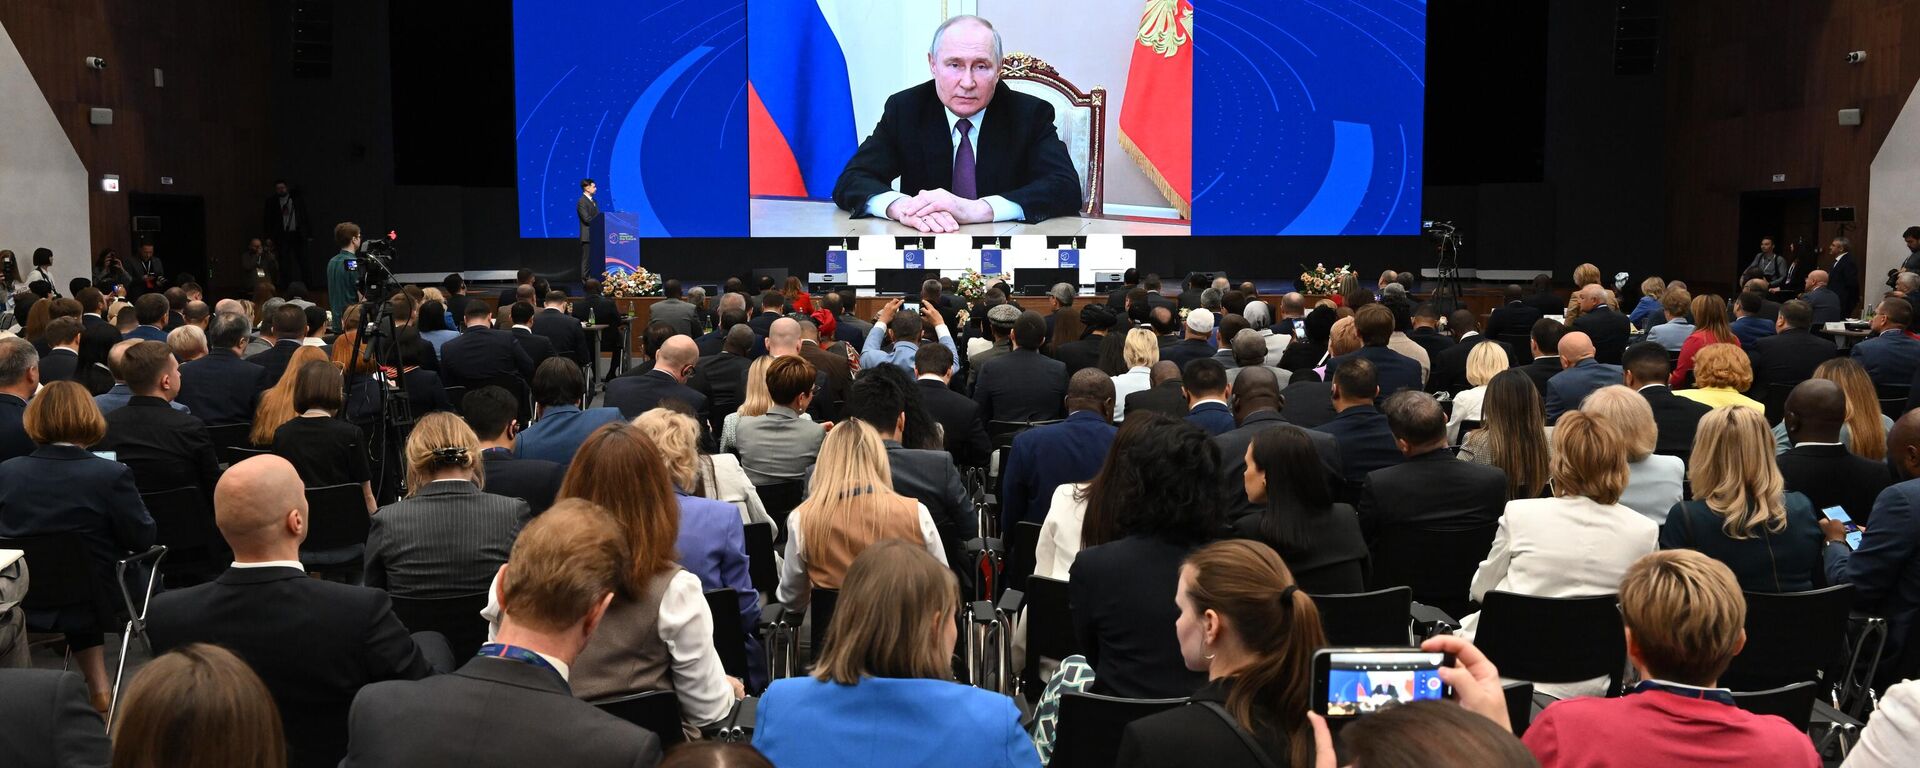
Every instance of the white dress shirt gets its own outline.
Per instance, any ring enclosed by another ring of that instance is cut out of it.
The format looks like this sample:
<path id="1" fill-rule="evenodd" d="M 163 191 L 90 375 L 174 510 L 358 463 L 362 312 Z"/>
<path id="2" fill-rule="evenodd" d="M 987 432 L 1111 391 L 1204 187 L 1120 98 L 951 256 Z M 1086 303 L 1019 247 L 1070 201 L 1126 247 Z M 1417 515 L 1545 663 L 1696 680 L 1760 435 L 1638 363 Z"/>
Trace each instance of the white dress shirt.
<path id="1" fill-rule="evenodd" d="M 1151 388 L 1150 368 L 1146 366 L 1136 366 L 1123 373 L 1111 377 L 1115 389 L 1114 410 L 1114 422 L 1124 421 L 1126 397 L 1130 394 Z"/>
<path id="2" fill-rule="evenodd" d="M 992 208 L 994 222 L 1025 219 L 1023 207 L 999 195 L 988 195 L 980 199 Z M 869 215 L 881 218 L 889 218 L 886 211 L 893 201 L 913 196 L 900 191 L 888 190 L 875 195 L 867 202 L 867 211 Z M 968 135 L 976 162 L 976 182 L 979 178 L 977 161 L 981 155 L 980 139 L 986 108 L 967 118 L 972 123 Z M 950 160 L 957 155 L 960 146 L 961 134 L 956 125 L 961 118 L 949 109 L 943 109 L 949 128 L 949 137 L 952 144 Z"/>
<path id="3" fill-rule="evenodd" d="M 1483 416 L 1482 407 L 1485 394 L 1487 389 L 1485 385 L 1470 388 L 1453 396 L 1451 410 L 1446 428 L 1446 433 L 1449 444 L 1459 443 L 1459 431 L 1463 421 L 1481 421 Z"/>
<path id="4" fill-rule="evenodd" d="M 1077 496 L 1089 483 L 1071 483 L 1058 486 L 1051 498 L 1049 510 L 1043 522 L 1036 547 L 1034 575 L 1065 581 L 1069 579 L 1071 568 L 1081 548 L 1083 527 L 1087 504 Z"/>

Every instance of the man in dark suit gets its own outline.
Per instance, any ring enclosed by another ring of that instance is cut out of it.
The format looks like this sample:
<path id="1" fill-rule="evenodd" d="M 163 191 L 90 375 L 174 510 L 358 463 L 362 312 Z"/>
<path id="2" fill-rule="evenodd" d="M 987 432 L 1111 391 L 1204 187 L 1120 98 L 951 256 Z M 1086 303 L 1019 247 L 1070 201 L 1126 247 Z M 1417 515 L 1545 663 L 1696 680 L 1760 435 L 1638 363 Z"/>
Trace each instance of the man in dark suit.
<path id="1" fill-rule="evenodd" d="M 1280 394 L 1277 378 L 1269 368 L 1245 368 L 1234 382 L 1234 408 L 1240 427 L 1215 436 L 1214 441 L 1221 451 L 1222 477 L 1228 479 L 1229 492 L 1225 518 L 1230 522 L 1260 511 L 1263 507 L 1247 499 L 1243 483 L 1231 482 L 1243 476 L 1246 467 L 1246 451 L 1259 432 L 1288 425 L 1279 412 Z M 1338 442 L 1330 435 L 1316 430 L 1305 429 L 1329 474 L 1336 477 L 1344 475 Z"/>
<path id="2" fill-rule="evenodd" d="M 1629 347 L 1623 355 L 1623 375 L 1625 385 L 1638 391 L 1647 401 L 1653 412 L 1657 431 L 1656 454 L 1685 456 L 1690 454 L 1700 418 L 1713 409 L 1706 404 L 1674 395 L 1668 385 L 1672 362 L 1664 348 L 1656 342 L 1640 342 Z"/>
<path id="3" fill-rule="evenodd" d="M 720 434 L 722 421 L 739 408 L 745 396 L 748 370 L 751 364 L 747 359 L 756 335 L 746 325 L 736 325 L 727 332 L 724 346 L 720 353 L 700 358 L 691 377 L 687 381 L 687 385 L 704 396 L 709 404 L 710 423 L 708 427 L 713 434 Z"/>
<path id="4" fill-rule="evenodd" d="M 1841 296 L 1831 284 L 1829 274 L 1824 270 L 1814 270 L 1808 274 L 1805 282 L 1807 289 L 1798 298 L 1808 304 L 1812 311 L 1812 328 L 1817 331 L 1823 328 L 1826 323 L 1843 321 L 1847 315 L 1847 310 L 1843 308 Z"/>
<path id="5" fill-rule="evenodd" d="M 81 318 L 84 328 L 102 324 L 111 324 L 104 316 L 106 301 L 105 296 L 99 288 L 91 286 L 76 293 L 74 297 L 82 306 L 82 314 Z"/>
<path id="6" fill-rule="evenodd" d="M 1874 501 L 1893 479 L 1886 464 L 1861 457 L 1850 452 L 1840 439 L 1840 431 L 1845 422 L 1847 405 L 1844 393 L 1836 382 L 1815 378 L 1800 382 L 1787 398 L 1783 418 L 1792 448 L 1778 455 L 1777 460 L 1787 491 L 1805 493 L 1817 512 L 1838 505 L 1859 525 L 1868 526 Z"/>
<path id="7" fill-rule="evenodd" d="M 894 491 L 923 503 L 938 530 L 950 563 L 963 577 L 971 575 L 971 566 L 962 555 L 964 543 L 979 536 L 977 517 L 963 481 L 950 456 L 944 451 L 908 449 L 898 441 L 905 424 L 907 388 L 913 385 L 903 372 L 894 367 L 884 366 L 854 382 L 848 405 L 848 417 L 866 423 L 878 432 L 886 448 Z"/>
<path id="8" fill-rule="evenodd" d="M 1281 414 L 1283 419 L 1289 423 L 1308 429 L 1317 429 L 1335 417 L 1337 413 L 1334 407 L 1331 382 L 1301 379 L 1290 382 L 1281 392 Z M 1296 373 L 1294 378 L 1299 379 L 1301 374 Z"/>
<path id="9" fill-rule="evenodd" d="M 1880 678 L 1876 685 L 1920 675 L 1920 633 L 1920 556 L 1916 556 L 1914 542 L 1920 539 L 1920 483 L 1914 479 L 1920 474 L 1920 411 L 1909 411 L 1896 422 L 1888 437 L 1888 464 L 1892 467 L 1894 483 L 1876 498 L 1871 517 L 1875 523 L 1865 531 L 1857 552 L 1845 545 L 1845 528 L 1835 520 L 1820 521 L 1827 542 L 1822 551 L 1828 584 L 1853 584 L 1855 608 L 1887 618 L 1888 631 Z"/>
<path id="10" fill-rule="evenodd" d="M 1176 420 L 1184 419 L 1189 409 L 1181 376 L 1181 371 L 1172 361 L 1160 360 L 1150 368 L 1149 378 L 1150 388 L 1129 394 L 1126 399 L 1124 413 L 1155 412 Z"/>
<path id="11" fill-rule="evenodd" d="M 1214 330 L 1215 320 L 1213 313 L 1201 308 L 1191 310 L 1182 324 L 1184 335 L 1180 340 L 1160 350 L 1160 359 L 1171 361 L 1183 369 L 1189 361 L 1213 357 L 1215 346 L 1208 340 Z"/>
<path id="12" fill-rule="evenodd" d="M 752 347 L 759 350 L 757 354 L 750 349 L 746 356 L 751 360 L 765 353 L 763 341 L 747 324 L 747 316 L 745 310 L 738 307 L 725 307 L 719 311 L 719 319 L 713 329 L 695 339 L 697 349 L 702 357 L 706 357 L 718 354 L 724 349 L 726 337 L 733 327 L 745 327 L 753 338 Z M 648 330 L 658 326 L 672 332 L 671 324 L 648 324 Z M 738 294 L 728 294 L 722 305 L 730 303 L 727 299 L 738 301 Z"/>
<path id="13" fill-rule="evenodd" d="M 0 733 L 0 764 L 15 768 L 106 768 L 111 762 L 111 746 L 101 715 L 90 705 L 87 685 L 79 673 L 64 670 L 0 668 L 0 722 L 6 723 L 5 733 Z"/>
<path id="14" fill-rule="evenodd" d="M 797 324 L 801 334 L 796 353 L 815 366 L 824 383 L 809 410 L 817 421 L 838 421 L 843 415 L 848 402 L 853 376 L 849 360 L 841 347 L 823 349 L 819 326 L 813 317 L 795 314 L 792 318 Z"/>
<path id="15" fill-rule="evenodd" d="M 1530 335 L 1531 362 L 1520 367 L 1536 385 L 1543 403 L 1548 395 L 1548 381 L 1564 369 L 1558 353 L 1559 340 L 1565 329 L 1559 322 L 1546 318 L 1534 322 Z"/>
<path id="16" fill-rule="evenodd" d="M 931 344 L 919 347 L 915 354 L 915 371 L 923 405 L 942 428 L 944 446 L 954 464 L 965 467 L 986 466 L 993 448 L 979 415 L 979 406 L 973 400 L 953 391 L 950 386 L 953 352 L 943 345 Z"/>
<path id="17" fill-rule="evenodd" d="M 563 669 L 572 666 L 601 622 L 623 575 L 619 524 L 589 503 L 569 500 L 521 531 L 497 584 L 501 613 L 496 637 L 456 671 L 416 682 L 392 681 L 369 684 L 354 698 L 347 728 L 350 738 L 343 766 L 544 764 L 612 768 L 655 765 L 661 753 L 660 737 L 575 698 Z"/>
<path id="18" fill-rule="evenodd" d="M 1916 363 L 1920 363 L 1920 342 L 1908 334 L 1907 330 L 1913 319 L 1913 307 L 1905 298 L 1889 297 L 1880 302 L 1870 322 L 1870 330 L 1874 335 L 1854 345 L 1850 356 L 1864 368 L 1875 385 L 1883 387 L 1908 385 L 1915 377 Z"/>
<path id="19" fill-rule="evenodd" d="M 1102 347 L 1108 333 L 1112 332 L 1119 316 L 1117 312 L 1102 303 L 1090 303 L 1078 308 L 1079 319 L 1090 335 L 1080 340 L 1065 340 L 1055 346 L 1053 357 L 1063 363 L 1069 376 L 1079 370 L 1098 367 Z"/>
<path id="20" fill-rule="evenodd" d="M 582 324 L 565 312 L 569 299 L 565 293 L 560 291 L 550 291 L 545 298 L 545 307 L 533 315 L 530 325 L 531 332 L 549 342 L 554 354 L 573 360 L 583 367 L 593 359 Z"/>
<path id="21" fill-rule="evenodd" d="M 210 502 L 219 473 L 213 447 L 203 420 L 169 406 L 180 390 L 179 367 L 166 343 L 148 341 L 135 344 L 123 354 L 120 370 L 133 395 L 125 406 L 106 414 L 107 432 L 95 449 L 116 452 L 116 459 L 134 471 L 136 485 L 144 494 L 192 485 L 200 488 Z"/>
<path id="22" fill-rule="evenodd" d="M 49 348 L 39 360 L 39 369 L 41 380 L 46 383 L 70 380 L 74 378 L 78 362 L 78 347 L 83 324 L 79 318 L 63 317 L 48 323 L 44 339 Z"/>
<path id="23" fill-rule="evenodd" d="M 876 216 L 888 218 L 923 232 L 952 232 L 964 224 L 1014 220 L 1033 223 L 1052 217 L 1074 215 L 1080 208 L 1080 183 L 1065 146 L 1057 136 L 1052 106 L 1042 99 L 1015 91 L 1000 81 L 1001 48 L 998 33 L 976 16 L 956 16 L 941 25 L 927 59 L 933 80 L 889 96 L 878 125 L 848 161 L 833 189 L 834 202 L 855 217 Z M 901 192 L 890 189 L 897 176 Z"/>
<path id="24" fill-rule="evenodd" d="M 1224 366 L 1211 358 L 1201 358 L 1187 363 L 1182 374 L 1183 390 L 1187 398 L 1188 410 L 1185 420 L 1207 432 L 1209 436 L 1216 436 L 1235 429 L 1238 425 L 1227 403 L 1229 387 Z"/>
<path id="25" fill-rule="evenodd" d="M 487 386 L 467 393 L 461 403 L 460 413 L 479 439 L 484 461 L 486 492 L 527 501 L 532 515 L 538 516 L 552 506 L 564 476 L 565 466 L 548 460 L 517 458 L 514 454 L 514 443 L 518 430 L 517 418 L 520 406 L 513 394 L 498 386 Z"/>
<path id="26" fill-rule="evenodd" d="M 1777 401 L 1765 396 L 1772 384 L 1790 385 L 1812 378 L 1815 368 L 1834 357 L 1834 344 L 1809 332 L 1812 322 L 1812 308 L 1804 301 L 1796 299 L 1783 304 L 1775 322 L 1776 331 L 1774 335 L 1759 339 L 1745 348 L 1754 374 L 1754 390 L 1757 399 L 1777 405 Z"/>
<path id="27" fill-rule="evenodd" d="M 441 373 L 446 385 L 474 388 L 511 377 L 517 377 L 523 381 L 531 380 L 536 363 L 511 332 L 491 328 L 489 321 L 490 313 L 484 303 L 470 303 L 465 319 L 466 327 L 459 337 L 448 340 L 441 348 Z"/>
<path id="28" fill-rule="evenodd" d="M 1428 353 L 1430 362 L 1457 344 L 1455 336 L 1440 332 L 1438 328 L 1439 314 L 1433 304 L 1424 302 L 1414 307 L 1411 318 L 1413 328 L 1407 334 L 1408 338 L 1420 346 Z M 1430 370 L 1429 383 L 1433 379 Z"/>
<path id="29" fill-rule="evenodd" d="M 581 184 L 582 194 L 576 204 L 581 246 L 581 262 L 580 275 L 582 280 L 599 276 L 603 271 L 594 256 L 594 248 L 596 237 L 595 230 L 601 223 L 601 213 L 594 197 L 597 190 L 597 183 L 592 179 L 582 179 Z"/>
<path id="30" fill-rule="evenodd" d="M 1372 363 L 1362 358 L 1355 358 L 1333 375 L 1331 384 L 1334 406 L 1338 413 L 1333 419 L 1320 426 L 1321 431 L 1333 435 L 1340 446 L 1346 481 L 1354 483 L 1362 481 L 1373 471 L 1401 463 L 1405 459 L 1397 445 L 1386 418 L 1375 405 L 1379 388 Z"/>
<path id="31" fill-rule="evenodd" d="M 312 231 L 309 224 L 303 195 L 293 192 L 284 180 L 275 180 L 274 193 L 265 198 L 260 231 L 266 233 L 274 241 L 276 254 L 281 262 L 281 281 L 305 281 L 315 277 L 305 272 L 304 252 Z"/>
<path id="32" fill-rule="evenodd" d="M 1574 331 L 1561 336 L 1558 348 L 1563 370 L 1548 380 L 1548 395 L 1544 403 L 1547 422 L 1552 425 L 1566 411 L 1577 409 L 1588 394 L 1603 387 L 1623 383 L 1621 366 L 1600 363 L 1596 359 L 1596 351 L 1592 342 L 1584 332 Z"/>
<path id="33" fill-rule="evenodd" d="M 516 281 L 515 285 L 502 289 L 498 295 L 496 302 L 497 308 L 505 308 L 516 302 L 520 287 L 532 288 L 536 277 L 533 271 L 522 267 L 516 273 Z M 464 319 L 464 312 L 460 317 Z"/>
<path id="34" fill-rule="evenodd" d="M 1447 449 L 1446 414 L 1432 397 L 1424 393 L 1401 393 L 1388 398 L 1383 409 L 1397 446 L 1406 458 L 1404 463 L 1370 472 L 1358 509 L 1361 528 L 1370 545 L 1389 529 L 1437 531 L 1466 531 L 1493 525 L 1500 517 L 1508 500 L 1506 475 L 1500 468 L 1460 461 Z"/>
<path id="35" fill-rule="evenodd" d="M 973 398 L 979 404 L 982 421 L 1014 421 L 1027 422 L 1060 418 L 1067 377 L 1062 363 L 1043 356 L 1038 352 L 1045 342 L 1045 320 L 1035 312 L 1024 312 L 1014 324 L 1012 351 L 979 367 Z"/>
<path id="36" fill-rule="evenodd" d="M 1423 374 L 1419 362 L 1388 348 L 1395 326 L 1395 319 L 1391 310 L 1379 304 L 1368 304 L 1354 314 L 1354 327 L 1365 345 L 1355 352 L 1328 360 L 1326 368 L 1329 380 L 1349 360 L 1364 359 L 1370 362 L 1376 377 L 1381 398 L 1402 390 L 1423 391 Z"/>
<path id="37" fill-rule="evenodd" d="M 265 371 L 261 381 L 262 388 L 269 388 L 280 380 L 293 356 L 299 349 L 307 327 L 304 310 L 298 306 L 283 304 L 272 312 L 268 320 L 268 328 L 273 338 L 273 344 L 270 348 L 251 357 L 247 361 L 259 366 Z"/>
<path id="38" fill-rule="evenodd" d="M 655 367 L 643 374 L 622 376 L 606 384 L 602 401 L 605 406 L 618 408 L 626 418 L 631 419 L 669 399 L 677 399 L 687 404 L 696 415 L 697 421 L 709 422 L 709 405 L 706 396 L 684 384 L 698 365 L 698 351 L 692 339 L 677 335 L 666 340 L 657 354 Z"/>
<path id="39" fill-rule="evenodd" d="M 1525 303 L 1539 312 L 1543 316 L 1556 316 L 1565 314 L 1566 301 L 1553 291 L 1551 277 L 1543 273 L 1535 276 L 1532 281 L 1533 293 L 1524 299 Z"/>
<path id="40" fill-rule="evenodd" d="M 1606 304 L 1604 289 L 1596 284 L 1583 287 L 1576 295 L 1583 309 L 1581 315 L 1571 323 L 1571 330 L 1587 334 L 1595 350 L 1595 359 L 1602 364 L 1617 365 L 1633 329 L 1629 318 Z"/>
<path id="41" fill-rule="evenodd" d="M 1510 348 L 1506 344 L 1476 330 L 1476 323 L 1471 310 L 1457 310 L 1449 317 L 1449 329 L 1457 337 L 1457 342 L 1432 356 L 1431 373 L 1427 389 L 1435 391 L 1445 391 L 1455 395 L 1472 387 L 1467 375 L 1468 361 L 1475 347 L 1484 343 L 1493 343 L 1501 349 L 1502 365 L 1508 365 L 1511 360 Z"/>
<path id="42" fill-rule="evenodd" d="M 422 650 L 393 612 L 387 595 L 379 590 L 309 578 L 299 563 L 300 545 L 308 532 L 308 508 L 299 476 L 291 464 L 277 456 L 259 456 L 233 465 L 215 490 L 215 520 L 234 555 L 234 565 L 213 582 L 153 596 L 148 629 L 156 654 L 196 642 L 216 643 L 232 651 L 257 672 L 276 702 L 289 748 L 289 765 L 298 768 L 334 766 L 347 751 L 347 714 L 354 695 L 367 683 L 395 679 L 418 680 L 435 671 L 428 659 L 435 654 L 450 665 L 451 657 L 441 639 L 438 649 Z"/>
<path id="43" fill-rule="evenodd" d="M 620 349 L 623 337 L 626 332 L 627 319 L 613 300 L 603 294 L 603 282 L 597 279 L 589 279 L 584 286 L 584 296 L 573 304 L 572 315 L 583 324 L 596 324 L 610 326 L 599 333 L 600 351 L 611 352 Z M 464 317 L 464 313 L 456 313 L 455 317 Z"/>
<path id="44" fill-rule="evenodd" d="M 555 356 L 556 350 L 554 344 L 546 338 L 534 332 L 531 325 L 536 310 L 532 304 L 516 302 L 510 309 L 510 315 L 513 325 L 511 331 L 513 338 L 526 352 L 536 367 L 549 358 Z"/>
<path id="45" fill-rule="evenodd" d="M 1065 406 L 1069 413 L 1063 422 L 1026 430 L 1015 436 L 1003 471 L 1001 530 L 1009 530 L 1015 522 L 1041 522 L 1049 509 L 1051 496 L 1058 485 L 1089 480 L 1099 471 L 1118 430 L 1110 423 L 1114 394 L 1111 378 L 1095 370 L 1082 370 L 1069 380 Z"/>
<path id="46" fill-rule="evenodd" d="M 1838 298 L 1842 314 L 1849 317 L 1860 306 L 1862 286 L 1861 274 L 1857 259 L 1850 253 L 1851 243 L 1849 237 L 1834 237 L 1828 247 L 1828 253 L 1834 258 L 1826 270 L 1831 281 L 1829 286 Z"/>
<path id="47" fill-rule="evenodd" d="M 267 373 L 263 367 L 240 356 L 248 341 L 248 320 L 243 314 L 223 313 L 213 316 L 207 333 L 209 350 L 206 356 L 179 366 L 180 388 L 176 400 L 188 406 L 196 417 L 210 425 L 251 423 L 260 393 L 272 384 L 265 381 Z"/>
<path id="48" fill-rule="evenodd" d="M 1508 285 L 1503 289 L 1505 304 L 1493 310 L 1488 319 L 1486 333 L 1496 338 L 1518 337 L 1528 335 L 1534 323 L 1541 319 L 1542 314 L 1538 308 L 1528 303 L 1523 295 L 1523 289 L 1518 285 Z"/>

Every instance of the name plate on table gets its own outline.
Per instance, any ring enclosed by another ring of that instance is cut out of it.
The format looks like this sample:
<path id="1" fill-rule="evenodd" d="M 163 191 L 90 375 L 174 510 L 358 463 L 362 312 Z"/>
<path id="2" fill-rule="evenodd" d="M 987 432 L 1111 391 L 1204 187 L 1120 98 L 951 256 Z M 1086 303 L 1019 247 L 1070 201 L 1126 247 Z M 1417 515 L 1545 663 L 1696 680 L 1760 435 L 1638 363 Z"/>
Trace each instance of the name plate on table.
<path id="1" fill-rule="evenodd" d="M 917 270 L 925 268 L 925 251 L 921 249 L 907 249 L 902 252 L 904 269 Z"/>
<path id="2" fill-rule="evenodd" d="M 847 264 L 848 252 L 844 249 L 830 249 L 826 252 L 825 271 L 831 273 L 838 273 L 844 275 L 848 271 Z"/>
<path id="3" fill-rule="evenodd" d="M 980 254 L 980 274 L 990 276 L 1002 274 L 1003 250 L 996 248 L 991 249 L 981 249 Z"/>
<path id="4" fill-rule="evenodd" d="M 1075 269 L 1079 268 L 1080 252 L 1078 248 L 1060 248 L 1057 252 L 1058 259 L 1057 267 L 1063 269 Z"/>

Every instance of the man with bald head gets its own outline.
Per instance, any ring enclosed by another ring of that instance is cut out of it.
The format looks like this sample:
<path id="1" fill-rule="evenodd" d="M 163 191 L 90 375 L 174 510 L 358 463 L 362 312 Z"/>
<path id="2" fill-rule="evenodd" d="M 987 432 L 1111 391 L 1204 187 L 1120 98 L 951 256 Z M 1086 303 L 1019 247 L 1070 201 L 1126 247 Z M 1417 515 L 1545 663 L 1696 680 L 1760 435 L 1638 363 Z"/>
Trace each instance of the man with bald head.
<path id="1" fill-rule="evenodd" d="M 1792 448 L 1778 455 L 1776 459 L 1788 490 L 1806 494 L 1816 511 L 1839 505 L 1855 522 L 1865 525 L 1871 513 L 1874 500 L 1891 480 L 1886 464 L 1854 455 L 1843 443 L 1840 435 L 1847 412 L 1847 401 L 1838 383 L 1822 378 L 1809 378 L 1795 386 L 1785 403 L 1784 422 Z"/>
<path id="2" fill-rule="evenodd" d="M 931 80 L 889 96 L 878 124 L 846 163 L 831 191 L 836 204 L 856 217 L 885 217 L 922 232 L 955 232 L 960 225 L 999 221 L 1037 222 L 1051 217 L 1074 215 L 1080 209 L 1081 185 L 1065 146 L 1057 136 L 1054 111 L 1048 101 L 1015 91 L 999 80 L 1003 41 L 987 19 L 963 14 L 946 20 L 934 33 L 927 58 Z M 809 157 L 801 157 L 802 179 L 812 192 L 824 181 Z M 898 192 L 891 184 L 898 177 Z"/>
<path id="3" fill-rule="evenodd" d="M 1812 310 L 1813 318 L 1813 329 L 1818 332 L 1827 322 L 1838 322 L 1844 319 L 1846 310 L 1842 307 L 1840 295 L 1832 287 L 1828 272 L 1824 270 L 1815 270 L 1807 274 L 1805 281 L 1805 291 L 1797 298 L 1807 303 Z"/>
<path id="4" fill-rule="evenodd" d="M 1022 431 L 1015 437 L 1003 471 L 1001 530 L 1008 530 L 1017 522 L 1041 522 L 1049 510 L 1054 492 L 1060 485 L 1090 480 L 1099 470 L 1118 430 L 1111 423 L 1115 393 L 1111 378 L 1097 369 L 1082 369 L 1069 378 L 1063 405 L 1069 414 L 1063 421 Z"/>
<path id="5" fill-rule="evenodd" d="M 1632 323 L 1628 316 L 1615 310 L 1607 301 L 1606 291 L 1597 283 L 1582 287 L 1576 296 L 1582 307 L 1581 315 L 1572 321 L 1570 329 L 1587 334 L 1595 349 L 1595 357 L 1598 362 L 1617 366 L 1633 329 Z"/>
<path id="6" fill-rule="evenodd" d="M 1188 408 L 1181 368 L 1171 361 L 1160 360 L 1149 369 L 1149 388 L 1127 394 L 1122 413 L 1155 412 L 1176 420 L 1185 418 Z"/>
<path id="7" fill-rule="evenodd" d="M 1599 388 L 1624 382 L 1622 369 L 1619 365 L 1602 363 L 1596 360 L 1595 346 L 1588 334 L 1576 330 L 1565 334 L 1559 339 L 1558 350 L 1562 369 L 1548 380 L 1545 408 L 1548 424 L 1554 423 L 1563 412 L 1577 409 L 1588 394 Z"/>
<path id="8" fill-rule="evenodd" d="M 1844 526 L 1828 518 L 1820 522 L 1827 542 L 1822 552 L 1828 584 L 1852 583 L 1856 608 L 1887 619 L 1888 633 L 1877 686 L 1920 675 L 1920 583 L 1920 478 L 1920 411 L 1908 411 L 1896 423 L 1888 436 L 1888 461 L 1896 481 L 1875 498 L 1871 515 L 1872 525 L 1865 531 L 1857 551 L 1847 546 Z"/>
<path id="9" fill-rule="evenodd" d="M 700 353 L 693 340 L 685 335 L 675 335 L 665 341 L 656 355 L 655 366 L 643 374 L 623 376 L 606 384 L 602 405 L 619 408 L 626 418 L 631 419 L 667 400 L 677 400 L 689 406 L 702 423 L 710 422 L 708 397 L 685 384 L 697 368 Z"/>
<path id="10" fill-rule="evenodd" d="M 277 704 L 288 746 L 289 765 L 300 768 L 336 765 L 347 751 L 347 713 L 360 687 L 380 680 L 419 679 L 453 665 L 443 637 L 430 633 L 411 639 L 384 591 L 309 578 L 300 560 L 301 544 L 308 534 L 309 511 L 300 477 L 290 463 L 276 456 L 259 456 L 236 464 L 222 476 L 214 492 L 215 522 L 233 552 L 234 564 L 212 582 L 153 596 L 148 627 L 156 655 L 193 643 L 215 643 L 239 655 L 261 678 Z"/>

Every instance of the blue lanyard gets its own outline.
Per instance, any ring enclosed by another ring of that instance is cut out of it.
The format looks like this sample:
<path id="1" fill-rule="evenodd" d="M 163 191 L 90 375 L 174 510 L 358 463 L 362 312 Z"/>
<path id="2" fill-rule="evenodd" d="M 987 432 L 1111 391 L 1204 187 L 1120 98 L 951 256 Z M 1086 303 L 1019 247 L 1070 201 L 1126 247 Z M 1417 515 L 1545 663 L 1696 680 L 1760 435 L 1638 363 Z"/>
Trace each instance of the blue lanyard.
<path id="1" fill-rule="evenodd" d="M 500 658 L 519 662 L 550 671 L 555 675 L 562 677 L 558 669 L 536 652 L 520 647 L 499 643 L 489 643 L 480 647 L 476 656 Z"/>

